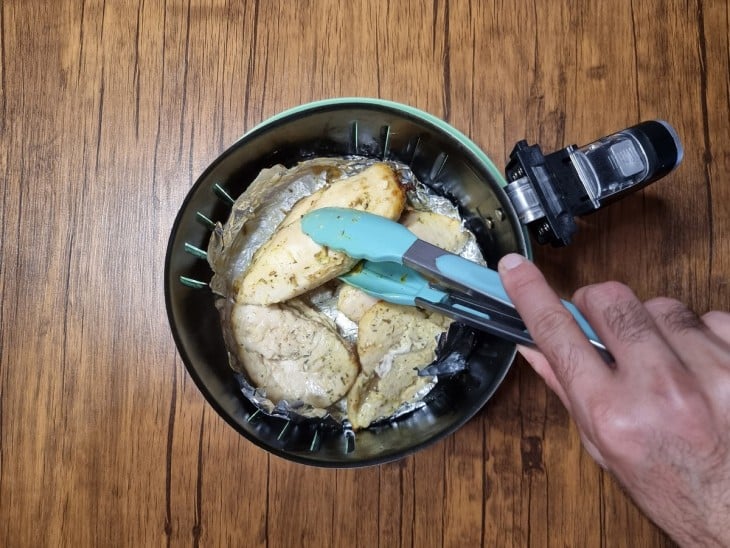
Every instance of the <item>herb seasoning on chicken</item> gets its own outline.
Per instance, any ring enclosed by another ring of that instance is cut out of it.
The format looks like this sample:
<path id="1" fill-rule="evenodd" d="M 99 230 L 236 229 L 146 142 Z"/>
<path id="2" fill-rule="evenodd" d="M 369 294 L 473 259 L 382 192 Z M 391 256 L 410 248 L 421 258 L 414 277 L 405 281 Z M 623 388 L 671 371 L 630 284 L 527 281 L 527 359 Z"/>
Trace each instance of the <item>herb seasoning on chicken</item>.
<path id="1" fill-rule="evenodd" d="M 347 417 L 355 431 L 419 405 L 420 399 L 437 383 L 435 378 L 418 376 L 417 371 L 435 360 L 438 338 L 447 330 L 451 320 L 414 308 L 383 303 L 335 279 L 355 267 L 357 260 L 319 245 L 302 232 L 299 221 L 306 212 L 325 207 L 344 207 L 366 211 L 399 221 L 422 239 L 448 250 L 482 260 L 473 235 L 464 229 L 454 206 L 446 199 L 432 195 L 403 164 L 378 162 L 361 158 L 344 159 L 323 158 L 306 161 L 288 170 L 279 165 L 263 171 L 236 202 L 227 225 L 216 228 L 207 253 L 215 274 L 211 286 L 223 299 L 217 300 L 232 367 L 242 373 L 241 388 L 248 398 L 271 414 L 288 413 L 311 417 L 331 416 L 340 422 Z"/>
<path id="2" fill-rule="evenodd" d="M 358 262 L 343 253 L 330 250 L 316 243 L 303 233 L 298 222 L 305 213 L 318 208 L 335 206 L 362 210 L 395 220 L 399 218 L 405 204 L 405 192 L 392 169 L 385 164 L 378 163 L 354 176 L 340 180 L 310 196 L 301 199 L 284 219 L 273 236 L 254 255 L 252 264 L 238 284 L 237 302 L 256 304 L 269 304 L 282 302 L 302 294 L 350 270 Z"/>

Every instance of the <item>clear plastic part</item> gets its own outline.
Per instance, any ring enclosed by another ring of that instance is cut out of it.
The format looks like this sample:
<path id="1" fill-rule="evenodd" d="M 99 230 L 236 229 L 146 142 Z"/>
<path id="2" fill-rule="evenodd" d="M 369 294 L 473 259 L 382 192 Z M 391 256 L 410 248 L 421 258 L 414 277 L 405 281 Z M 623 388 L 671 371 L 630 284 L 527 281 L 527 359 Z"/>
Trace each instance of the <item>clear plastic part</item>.
<path id="1" fill-rule="evenodd" d="M 602 138 L 584 146 L 571 151 L 571 159 L 579 176 L 590 196 L 595 208 L 600 207 L 603 202 L 612 197 L 643 181 L 649 172 L 649 163 L 646 153 L 637 139 L 628 132 L 623 131 Z"/>

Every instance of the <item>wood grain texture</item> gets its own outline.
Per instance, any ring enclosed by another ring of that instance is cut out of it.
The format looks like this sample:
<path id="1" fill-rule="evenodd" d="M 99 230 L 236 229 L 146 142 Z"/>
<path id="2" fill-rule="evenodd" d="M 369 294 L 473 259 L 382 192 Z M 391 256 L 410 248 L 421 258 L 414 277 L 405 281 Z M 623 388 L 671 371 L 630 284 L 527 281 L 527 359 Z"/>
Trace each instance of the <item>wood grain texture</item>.
<path id="1" fill-rule="evenodd" d="M 588 457 L 566 412 L 524 363 L 518 362 L 488 407 L 453 436 L 398 463 L 360 470 L 325 470 L 303 467 L 272 457 L 237 435 L 205 402 L 177 356 L 163 305 L 163 263 L 169 230 L 188 189 L 208 164 L 241 134 L 270 115 L 303 102 L 334 96 L 375 96 L 407 103 L 442 117 L 472 137 L 501 166 L 515 141 L 524 138 L 550 149 L 587 141 L 647 118 L 662 117 L 674 123 L 685 143 L 684 165 L 668 179 L 584 220 L 574 246 L 563 250 L 536 249 L 536 260 L 565 296 L 582 284 L 608 279 L 628 282 L 642 299 L 666 293 L 689 303 L 695 310 L 730 309 L 730 7 L 723 1 L 618 0 L 614 2 L 464 0 L 393 1 L 71 0 L 5 0 L 0 3 L 0 171 L 2 178 L 0 225 L 0 546 L 599 546 L 665 546 L 671 544 Z"/>

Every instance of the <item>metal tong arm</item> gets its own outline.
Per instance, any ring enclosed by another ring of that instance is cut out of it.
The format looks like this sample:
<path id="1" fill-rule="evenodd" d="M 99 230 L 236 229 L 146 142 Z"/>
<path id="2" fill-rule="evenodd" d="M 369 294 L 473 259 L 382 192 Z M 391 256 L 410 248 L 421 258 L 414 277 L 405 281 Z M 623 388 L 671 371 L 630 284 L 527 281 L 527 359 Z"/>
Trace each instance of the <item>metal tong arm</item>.
<path id="1" fill-rule="evenodd" d="M 468 307 L 456 305 L 452 299 L 438 302 L 428 301 L 417 297 L 416 302 L 417 306 L 439 312 L 460 322 L 482 331 L 496 336 L 514 343 L 534 347 L 535 343 L 527 331 L 506 323 L 500 319 L 493 319 L 488 315 Z"/>
<path id="2" fill-rule="evenodd" d="M 452 297 L 461 293 L 460 299 L 470 308 L 478 310 L 487 306 L 495 318 L 502 320 L 505 324 L 527 329 L 501 283 L 498 273 L 493 270 L 465 259 L 418 239 L 403 256 L 403 264 L 436 281 L 438 286 L 449 288 Z M 561 301 L 571 314 L 590 342 L 608 363 L 613 362 L 613 358 L 587 321 L 576 307 L 571 302 Z M 483 313 L 490 314 L 485 308 Z"/>
<path id="3" fill-rule="evenodd" d="M 439 302 L 435 302 L 420 298 L 416 298 L 416 305 L 440 312 L 461 322 L 514 343 L 532 347 L 537 346 L 534 340 L 527 330 L 524 322 L 514 309 L 486 295 L 484 301 L 461 293 L 454 290 L 447 290 L 447 297 Z M 612 363 L 614 359 L 600 340 L 589 339 L 589 341 L 607 363 Z"/>

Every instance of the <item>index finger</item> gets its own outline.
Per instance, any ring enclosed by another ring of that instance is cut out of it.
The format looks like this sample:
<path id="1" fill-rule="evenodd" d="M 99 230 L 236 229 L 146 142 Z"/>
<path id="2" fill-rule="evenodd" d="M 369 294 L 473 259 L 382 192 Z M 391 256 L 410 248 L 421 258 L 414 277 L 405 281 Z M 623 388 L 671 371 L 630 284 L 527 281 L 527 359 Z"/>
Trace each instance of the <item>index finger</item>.
<path id="1" fill-rule="evenodd" d="M 509 254 L 501 259 L 498 268 L 504 286 L 533 339 L 552 367 L 558 380 L 570 398 L 572 392 L 591 393 L 601 386 L 603 381 L 608 381 L 612 375 L 611 371 L 590 343 L 570 313 L 561 302 L 558 296 L 547 283 L 541 272 L 529 261 L 517 254 Z"/>

